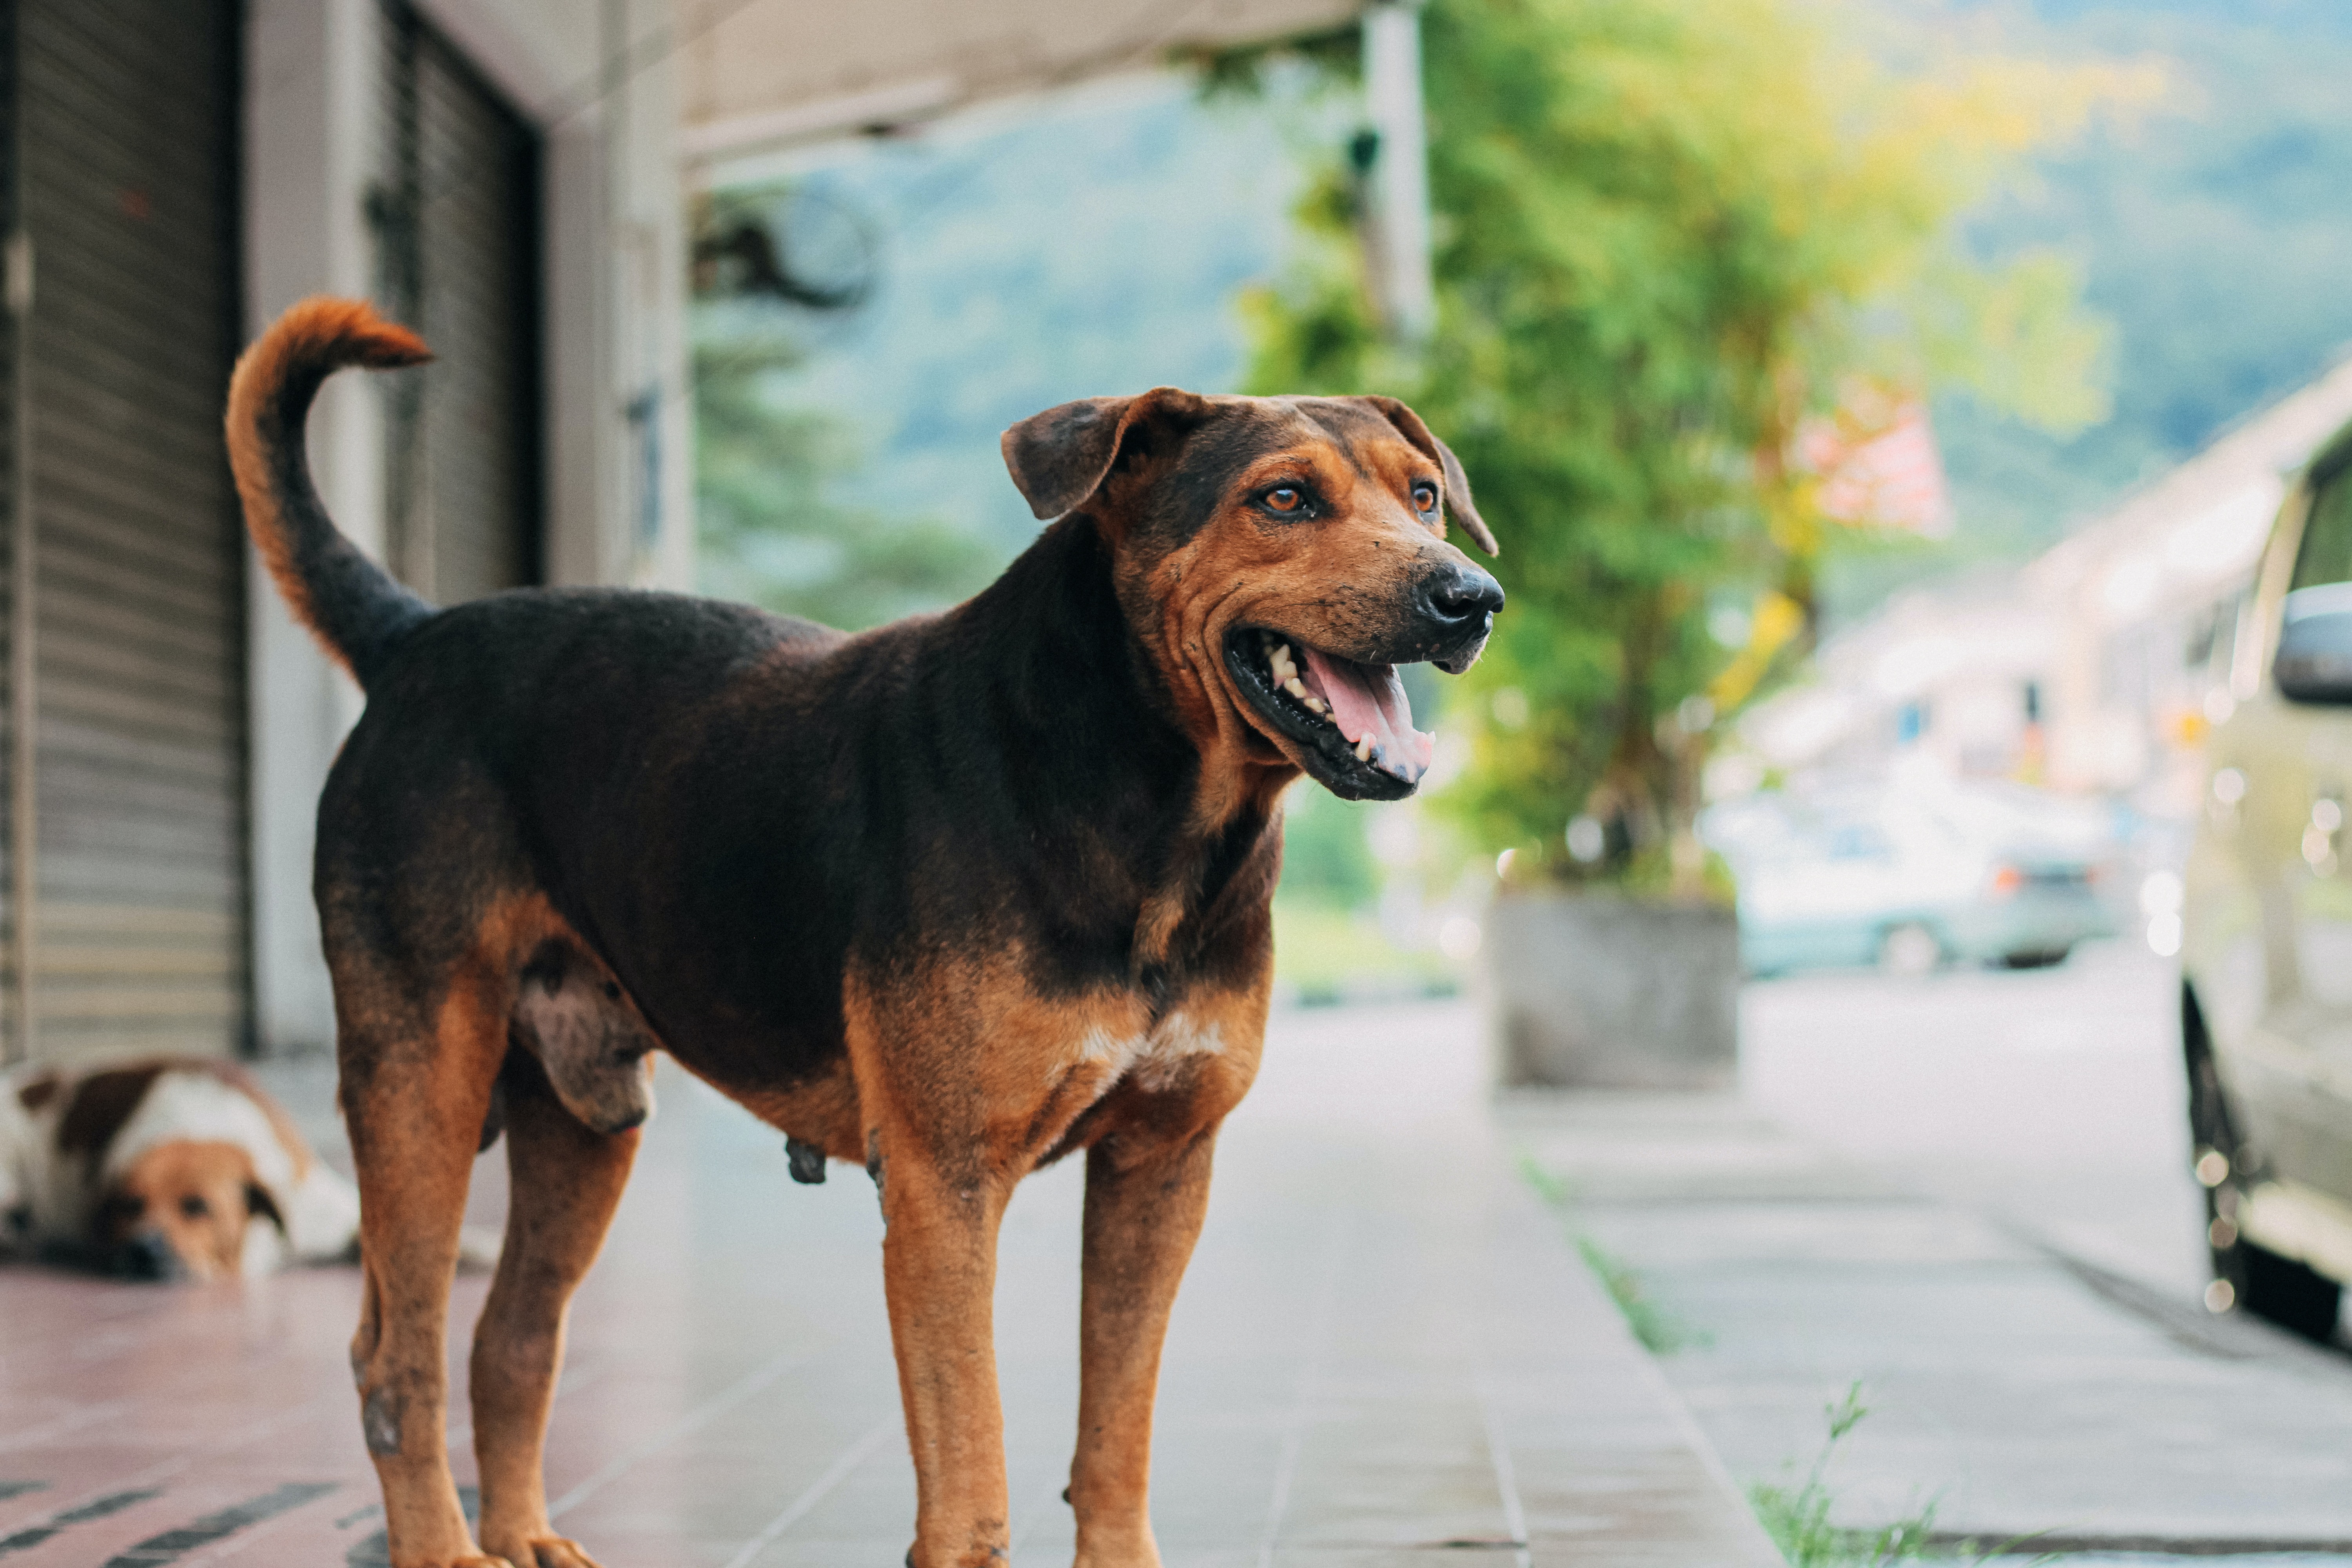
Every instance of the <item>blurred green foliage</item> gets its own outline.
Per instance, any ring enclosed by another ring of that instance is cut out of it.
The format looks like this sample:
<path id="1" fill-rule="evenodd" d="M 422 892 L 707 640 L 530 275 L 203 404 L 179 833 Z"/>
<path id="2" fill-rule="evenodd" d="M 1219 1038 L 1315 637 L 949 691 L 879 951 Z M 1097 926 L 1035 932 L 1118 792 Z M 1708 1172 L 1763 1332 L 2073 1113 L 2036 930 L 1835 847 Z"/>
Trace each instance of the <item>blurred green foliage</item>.
<path id="1" fill-rule="evenodd" d="M 793 334 L 780 325 L 745 327 L 740 319 L 721 330 L 708 324 L 725 307 L 700 307 L 705 330 L 695 344 L 696 490 L 699 547 L 698 575 L 704 591 L 854 630 L 961 598 L 983 584 L 996 569 L 992 552 L 968 533 L 924 520 L 896 516 L 838 496 L 858 456 L 839 422 L 797 405 L 778 389 L 779 376 L 797 361 Z"/>
<path id="2" fill-rule="evenodd" d="M 1334 1000 L 1367 988 L 1392 993 L 1451 990 L 1455 979 L 1452 966 L 1433 950 L 1400 950 L 1381 933 L 1376 913 L 1383 875 L 1370 846 L 1369 829 L 1375 812 L 1398 808 L 1342 800 L 1317 786 L 1302 784 L 1290 789 L 1284 797 L 1284 858 L 1275 908 L 1276 976 L 1307 1002 Z"/>
<path id="3" fill-rule="evenodd" d="M 1788 0 L 1435 0 L 1422 13 L 1440 326 L 1423 353 L 1391 348 L 1369 303 L 1356 237 L 1361 195 L 1352 171 L 1336 161 L 1300 208 L 1310 247 L 1280 284 L 1252 298 L 1255 391 L 1386 392 L 1406 398 L 1457 450 L 1505 550 L 1496 566 L 1512 600 L 1449 722 L 1469 721 L 1475 764 L 1447 804 L 1485 847 L 1523 847 L 1522 871 L 1541 864 L 1641 887 L 1662 879 L 1696 896 L 1706 870 L 1689 829 L 1706 735 L 1721 715 L 1701 701 L 1729 659 L 1706 628 L 1707 604 L 1727 589 L 1772 593 L 1808 626 L 1828 526 L 1812 506 L 1813 482 L 1787 461 L 1800 421 L 1867 392 L 1885 399 L 1945 384 L 2053 427 L 2083 426 L 2105 413 L 2095 376 L 2102 336 L 2075 309 L 2070 266 L 2049 251 L 1982 261 L 1952 243 L 1953 223 L 2033 150 L 2080 129 L 2099 104 L 2149 95 L 2152 72 L 1953 54 L 1909 73 L 1852 43 L 1844 8 Z M 1604 856 L 1586 869 L 1561 852 L 1561 826 L 1580 812 L 1609 825 Z M 1783 663 L 1807 646 L 1784 631 Z"/>
<path id="4" fill-rule="evenodd" d="M 1303 1003 L 1320 1004 L 1352 998 L 1449 994 L 1459 989 L 1461 977 L 1456 965 L 1431 948 L 1399 948 L 1383 934 L 1370 909 L 1345 910 L 1317 900 L 1282 892 L 1274 902 L 1276 977 Z"/>
<path id="5" fill-rule="evenodd" d="M 1318 787 L 1304 785 L 1291 789 L 1285 796 L 1285 837 L 1281 891 L 1285 897 L 1351 910 L 1374 901 L 1380 890 L 1380 872 L 1366 838 L 1366 818 L 1374 806 L 1342 800 Z"/>

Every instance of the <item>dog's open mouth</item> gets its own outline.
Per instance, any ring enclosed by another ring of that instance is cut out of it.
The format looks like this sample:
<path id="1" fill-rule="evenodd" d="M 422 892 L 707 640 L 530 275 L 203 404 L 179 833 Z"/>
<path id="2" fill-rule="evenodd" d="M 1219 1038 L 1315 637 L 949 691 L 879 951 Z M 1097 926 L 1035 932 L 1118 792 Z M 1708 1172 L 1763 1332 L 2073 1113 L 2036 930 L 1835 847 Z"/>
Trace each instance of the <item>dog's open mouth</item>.
<path id="1" fill-rule="evenodd" d="M 1396 798 L 1411 792 L 1431 766 L 1435 737 L 1413 728 L 1409 700 L 1394 665 L 1361 663 L 1317 649 L 1286 636 L 1262 628 L 1244 628 L 1228 637 L 1227 658 L 1240 686 L 1261 713 L 1307 752 L 1311 773 L 1334 792 L 1349 797 Z"/>

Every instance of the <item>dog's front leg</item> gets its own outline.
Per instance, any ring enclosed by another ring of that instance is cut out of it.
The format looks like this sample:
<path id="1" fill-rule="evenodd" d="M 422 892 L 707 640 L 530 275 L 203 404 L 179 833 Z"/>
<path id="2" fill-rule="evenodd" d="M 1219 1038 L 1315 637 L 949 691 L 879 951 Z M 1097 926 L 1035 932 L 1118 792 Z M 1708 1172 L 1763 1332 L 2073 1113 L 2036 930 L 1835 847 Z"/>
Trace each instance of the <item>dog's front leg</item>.
<path id="1" fill-rule="evenodd" d="M 1171 1142 L 1116 1134 L 1088 1151 L 1084 1222 L 1079 1433 L 1069 1494 L 1077 1522 L 1076 1568 L 1157 1568 L 1160 1560 L 1149 1517 L 1149 1479 L 1152 1415 L 1161 1349 L 1177 1289 L 1202 1227 L 1208 1198 L 1215 1128 L 1212 1126 Z"/>
<path id="2" fill-rule="evenodd" d="M 997 1237 L 1006 1191 L 992 1176 L 978 1173 L 980 1149 L 971 1149 L 971 1169 L 952 1170 L 936 1156 L 931 1140 L 886 1122 L 874 1136 L 871 1157 L 885 1215 L 885 1282 L 908 1430 L 918 1479 L 917 1541 L 908 1559 L 910 1568 L 1002 1568 L 1008 1552 L 1008 1497 L 992 1313 Z"/>

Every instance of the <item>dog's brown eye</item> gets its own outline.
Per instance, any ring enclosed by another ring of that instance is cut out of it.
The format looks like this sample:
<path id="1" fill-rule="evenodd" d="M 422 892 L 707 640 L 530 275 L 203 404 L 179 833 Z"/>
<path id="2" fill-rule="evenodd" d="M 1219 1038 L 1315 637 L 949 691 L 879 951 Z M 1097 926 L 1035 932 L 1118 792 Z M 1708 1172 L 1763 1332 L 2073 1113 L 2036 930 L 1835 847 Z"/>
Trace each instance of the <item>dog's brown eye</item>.
<path id="1" fill-rule="evenodd" d="M 1424 514 L 1435 510 L 1439 497 L 1434 487 L 1425 482 L 1416 482 L 1412 488 L 1412 499 L 1417 510 Z"/>
<path id="2" fill-rule="evenodd" d="M 1270 490 L 1263 497 L 1265 505 L 1276 511 L 1286 512 L 1297 510 L 1304 501 L 1303 492 L 1295 487 L 1282 486 Z"/>
<path id="3" fill-rule="evenodd" d="M 202 1219 L 209 1214 L 209 1207 L 207 1201 L 200 1195 L 190 1194 L 182 1198 L 178 1206 L 182 1215 L 188 1219 Z"/>

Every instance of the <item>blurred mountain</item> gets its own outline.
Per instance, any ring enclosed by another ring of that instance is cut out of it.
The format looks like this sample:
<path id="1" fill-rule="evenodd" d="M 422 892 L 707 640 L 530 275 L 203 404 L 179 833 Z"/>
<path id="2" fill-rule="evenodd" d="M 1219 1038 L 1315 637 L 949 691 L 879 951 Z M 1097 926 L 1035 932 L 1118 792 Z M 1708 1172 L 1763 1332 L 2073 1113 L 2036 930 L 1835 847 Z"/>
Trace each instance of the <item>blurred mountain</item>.
<path id="1" fill-rule="evenodd" d="M 1003 561 L 1027 542 L 1038 527 L 1004 472 L 996 443 L 1007 425 L 1067 400 L 1176 384 L 1201 391 L 1230 390 L 1241 376 L 1244 343 L 1234 300 L 1241 286 L 1279 268 L 1300 177 L 1273 109 L 1200 107 L 1185 80 L 1156 78 L 1120 81 L 964 119 L 912 139 L 871 141 L 788 181 L 797 196 L 860 214 L 880 238 L 878 279 L 867 302 L 838 322 L 813 321 L 803 364 L 772 378 L 771 395 L 851 427 L 866 458 L 828 485 L 866 513 L 943 520 L 970 531 Z"/>
<path id="2" fill-rule="evenodd" d="M 1864 608 L 1893 578 L 1963 563 L 2026 555 L 2107 508 L 2120 493 L 2192 453 L 2231 422 L 2315 377 L 2352 342 L 2352 6 L 2335 0 L 2034 0 L 2033 5 L 1960 5 L 2010 46 L 2056 55 L 2162 58 L 2176 85 L 2165 104 L 2129 127 L 2105 131 L 2042 167 L 2033 184 L 1977 216 L 1967 239 L 1990 254 L 2039 245 L 2064 250 L 2082 267 L 2088 304 L 2113 324 L 2112 418 L 2065 441 L 1984 413 L 1962 397 L 1941 399 L 1936 410 L 1960 523 L 1950 552 L 1852 563 L 1832 585 L 1832 614 Z"/>

